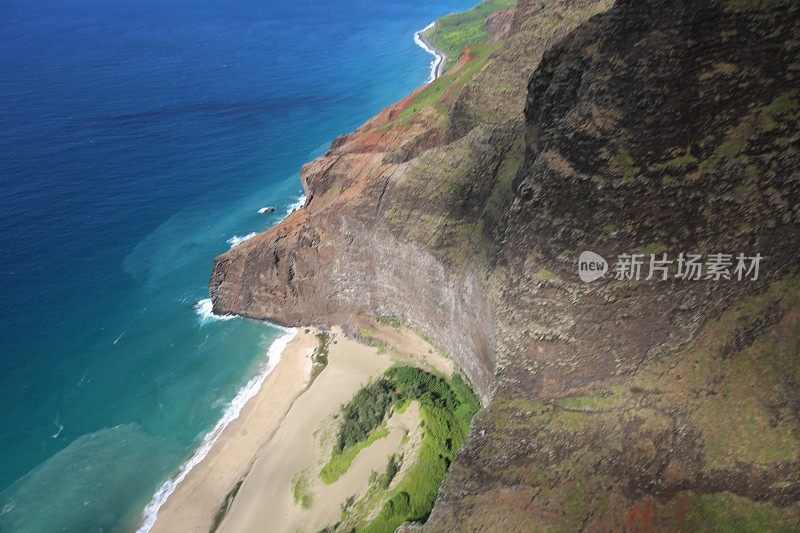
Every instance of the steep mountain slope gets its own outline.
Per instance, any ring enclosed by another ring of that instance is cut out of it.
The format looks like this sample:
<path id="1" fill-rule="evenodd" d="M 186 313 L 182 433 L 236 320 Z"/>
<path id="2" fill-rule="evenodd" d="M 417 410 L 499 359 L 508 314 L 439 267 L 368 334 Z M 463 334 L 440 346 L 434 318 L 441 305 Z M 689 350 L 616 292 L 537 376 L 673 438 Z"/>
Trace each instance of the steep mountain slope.
<path id="1" fill-rule="evenodd" d="M 210 284 L 216 310 L 287 323 L 343 323 L 353 329 L 379 315 L 403 317 L 454 356 L 486 403 L 450 471 L 426 530 L 622 530 L 738 528 L 754 530 L 800 528 L 800 280 L 796 277 L 800 246 L 800 165 L 798 147 L 800 108 L 800 7 L 789 1 L 752 0 L 700 1 L 630 0 L 615 3 L 581 1 L 519 2 L 501 40 L 469 47 L 442 79 L 387 109 L 353 133 L 337 139 L 328 153 L 303 169 L 309 204 L 280 225 L 217 258 Z M 582 250 L 591 250 L 611 260 L 620 254 L 739 253 L 764 255 L 758 280 L 615 280 L 612 273 L 590 285 L 579 281 L 575 265 Z"/>
<path id="2" fill-rule="evenodd" d="M 523 155 L 523 113 L 527 81 L 544 51 L 584 19 L 608 6 L 608 2 L 584 1 L 528 2 L 517 7 L 512 32 L 504 46 L 494 41 L 466 49 L 453 68 L 440 79 L 380 113 L 355 132 L 337 138 L 326 155 L 306 165 L 301 174 L 309 198 L 306 208 L 293 214 L 286 221 L 216 259 L 210 285 L 216 310 L 283 323 L 341 323 L 356 331 L 358 321 L 385 314 L 403 317 L 458 359 L 485 401 L 490 395 L 495 360 L 493 314 L 485 285 L 489 275 L 488 254 L 506 207 L 513 197 L 512 182 Z"/>

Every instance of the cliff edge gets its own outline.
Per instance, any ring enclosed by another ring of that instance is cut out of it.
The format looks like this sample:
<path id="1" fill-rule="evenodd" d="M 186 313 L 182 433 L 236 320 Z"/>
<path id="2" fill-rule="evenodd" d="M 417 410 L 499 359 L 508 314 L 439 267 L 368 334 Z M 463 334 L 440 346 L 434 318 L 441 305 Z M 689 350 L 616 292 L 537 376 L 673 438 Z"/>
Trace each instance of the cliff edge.
<path id="1" fill-rule="evenodd" d="M 324 156 L 304 166 L 301 176 L 309 198 L 306 207 L 276 226 L 215 259 L 210 285 L 215 310 L 286 324 L 343 324 L 353 330 L 381 315 L 402 318 L 452 355 L 471 380 L 486 406 L 475 418 L 469 438 L 449 470 L 433 513 L 423 528 L 437 531 L 551 528 L 570 530 L 699 530 L 729 526 L 752 530 L 792 530 L 800 525 L 800 282 L 796 273 L 800 247 L 800 155 L 798 151 L 800 108 L 800 7 L 786 0 L 642 1 L 524 1 L 493 19 L 504 21 L 488 41 L 465 46 L 457 62 L 435 82 L 381 112 L 355 132 L 339 137 Z M 579 281 L 577 256 L 586 249 L 612 260 L 620 255 L 739 254 L 764 256 L 759 279 L 677 279 L 670 269 L 666 279 L 614 279 L 613 272 L 592 284 Z"/>

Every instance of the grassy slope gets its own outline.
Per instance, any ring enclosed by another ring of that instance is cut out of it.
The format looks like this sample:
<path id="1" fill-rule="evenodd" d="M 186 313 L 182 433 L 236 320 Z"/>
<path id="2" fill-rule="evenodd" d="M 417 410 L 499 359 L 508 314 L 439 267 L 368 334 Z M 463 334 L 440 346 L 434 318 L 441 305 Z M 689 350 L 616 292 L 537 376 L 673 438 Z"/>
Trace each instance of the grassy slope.
<path id="1" fill-rule="evenodd" d="M 438 50 L 444 53 L 446 57 L 445 69 L 451 67 L 457 60 L 464 46 L 486 42 L 488 38 L 486 27 L 486 20 L 488 16 L 497 11 L 514 7 L 516 4 L 516 0 L 486 0 L 468 11 L 446 15 L 437 21 L 435 26 L 424 33 L 425 38 Z"/>
<path id="2" fill-rule="evenodd" d="M 474 78 L 476 74 L 483 69 L 491 53 L 499 48 L 498 44 L 481 43 L 471 46 L 473 59 L 461 68 L 455 71 L 447 72 L 420 92 L 400 114 L 396 120 L 386 128 L 406 124 L 410 118 L 423 108 L 431 107 L 442 114 L 446 115 L 455 99 L 463 87 Z"/>
<path id="3" fill-rule="evenodd" d="M 470 46 L 471 60 L 456 70 L 447 71 L 441 76 L 422 90 L 402 112 L 396 120 L 386 126 L 386 130 L 398 125 L 406 125 L 421 109 L 430 107 L 446 116 L 451 106 L 463 87 L 468 83 L 483 69 L 492 53 L 501 47 L 501 43 L 489 43 L 486 28 L 486 19 L 490 14 L 502 9 L 510 8 L 516 6 L 516 0 L 488 0 L 465 12 L 447 15 L 437 21 L 436 26 L 425 33 L 427 39 L 447 56 L 446 69 L 450 69 L 456 62 L 465 46 Z"/>

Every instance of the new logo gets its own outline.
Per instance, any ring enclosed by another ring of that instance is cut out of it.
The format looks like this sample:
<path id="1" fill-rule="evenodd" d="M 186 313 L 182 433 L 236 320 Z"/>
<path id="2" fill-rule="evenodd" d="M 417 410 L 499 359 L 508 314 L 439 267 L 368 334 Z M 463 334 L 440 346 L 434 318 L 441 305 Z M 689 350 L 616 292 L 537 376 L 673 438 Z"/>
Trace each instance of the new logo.
<path id="1" fill-rule="evenodd" d="M 578 271 L 580 279 L 584 282 L 589 283 L 603 277 L 608 270 L 608 263 L 602 256 L 590 251 L 584 251 L 579 255 L 578 266 Z"/>

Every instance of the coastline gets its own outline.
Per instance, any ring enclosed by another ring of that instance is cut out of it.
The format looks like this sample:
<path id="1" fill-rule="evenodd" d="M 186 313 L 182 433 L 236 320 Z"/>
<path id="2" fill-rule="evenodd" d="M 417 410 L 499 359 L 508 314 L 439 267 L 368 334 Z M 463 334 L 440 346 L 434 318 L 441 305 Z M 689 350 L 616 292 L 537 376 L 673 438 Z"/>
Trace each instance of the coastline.
<path id="1" fill-rule="evenodd" d="M 332 485 L 314 487 L 314 506 L 309 510 L 295 504 L 292 495 L 292 481 L 304 472 L 312 487 L 316 481 L 320 462 L 324 463 L 324 453 L 318 442 L 332 431 L 330 427 L 342 404 L 347 402 L 363 385 L 386 370 L 393 360 L 386 355 L 378 355 L 376 349 L 344 336 L 337 327 L 331 333 L 329 363 L 307 390 L 296 399 L 277 430 L 265 444 L 252 458 L 252 465 L 218 529 L 218 533 L 248 531 L 256 531 L 268 523 L 271 531 L 318 531 L 336 522 L 341 512 L 342 505 L 350 495 L 363 493 L 366 489 L 366 474 L 385 465 L 385 457 L 371 465 L 362 480 L 344 479 Z M 394 442 L 399 444 L 399 432 Z"/>
<path id="2" fill-rule="evenodd" d="M 247 473 L 254 453 L 277 429 L 294 401 L 307 387 L 311 372 L 311 354 L 316 345 L 315 330 L 308 328 L 300 331 L 294 327 L 273 341 L 267 353 L 267 360 L 262 370 L 241 389 L 224 415 L 188 461 L 181 466 L 179 473 L 162 484 L 143 512 L 143 519 L 136 533 L 146 533 L 152 531 L 206 531 L 220 504 L 233 486 Z"/>
<path id="3" fill-rule="evenodd" d="M 385 352 L 346 336 L 338 326 L 330 330 L 329 363 L 312 382 L 312 355 L 318 343 L 316 327 L 300 327 L 285 346 L 278 362 L 255 394 L 249 397 L 239 416 L 221 429 L 204 456 L 179 479 L 173 477 L 171 490 L 138 531 L 152 533 L 179 531 L 207 533 L 216 522 L 218 512 L 225 506 L 227 511 L 218 531 L 249 530 L 259 523 L 281 524 L 280 530 L 290 530 L 301 525 L 319 529 L 336 521 L 344 501 L 353 494 L 362 494 L 366 491 L 368 473 L 385 465 L 386 458 L 402 446 L 402 436 L 412 423 L 397 425 L 388 439 L 356 462 L 350 475 L 331 485 L 319 485 L 313 512 L 294 505 L 291 496 L 291 484 L 298 471 L 316 471 L 324 453 L 319 444 L 319 435 L 329 433 L 339 408 L 367 382 L 397 362 L 405 362 L 447 375 L 453 374 L 453 362 L 439 354 L 430 344 L 410 330 L 375 324 L 370 330 L 373 335 L 391 349 Z"/>
<path id="4" fill-rule="evenodd" d="M 432 82 L 439 78 L 444 73 L 444 65 L 447 57 L 440 51 L 435 48 L 430 41 L 424 36 L 424 32 L 434 27 L 436 23 L 435 21 L 424 28 L 418 31 L 414 35 L 414 39 L 415 43 L 428 53 L 434 56 L 430 66 L 430 73 L 428 83 Z"/>
<path id="5" fill-rule="evenodd" d="M 298 333 L 298 328 L 286 328 L 285 333 L 276 339 L 269 348 L 264 366 L 237 394 L 221 418 L 210 432 L 205 435 L 200 445 L 188 460 L 182 464 L 177 474 L 162 483 L 142 513 L 142 520 L 136 531 L 140 533 L 181 530 L 207 532 L 220 506 L 249 476 L 250 470 L 261 455 L 259 451 L 284 425 L 285 419 L 295 402 L 309 389 L 311 382 L 312 357 L 316 342 L 317 329 L 303 327 L 303 333 Z M 443 74 L 446 57 L 424 36 L 424 32 L 435 26 L 435 21 L 413 34 L 415 43 L 432 56 L 428 83 L 435 81 Z M 208 299 L 196 303 L 196 313 L 205 321 L 213 319 L 228 320 L 237 315 L 214 316 Z M 447 369 L 452 372 L 452 365 L 441 361 L 432 363 L 426 355 L 414 359 L 430 368 Z M 257 234 L 251 233 L 243 236 L 235 235 L 227 240 L 232 248 Z M 286 216 L 303 207 L 307 199 L 304 193 L 287 210 Z M 384 370 L 389 367 L 367 365 L 370 369 L 369 375 L 362 377 L 359 387 L 379 370 Z M 224 450 L 230 441 L 236 442 L 238 437 L 248 443 L 238 442 L 239 451 L 233 452 Z M 253 427 L 255 417 L 269 420 L 256 425 L 256 438 L 246 439 Z M 402 340 L 402 335 L 391 339 L 406 348 L 412 344 Z M 271 411 L 263 411 L 264 404 L 269 404 Z M 392 338 L 392 333 L 388 330 L 383 333 Z M 303 368 L 297 369 L 298 362 L 303 362 Z"/>
<path id="6" fill-rule="evenodd" d="M 164 481 L 158 488 L 141 513 L 141 520 L 136 529 L 136 533 L 149 533 L 155 526 L 160 512 L 169 502 L 174 492 L 179 489 L 195 467 L 205 460 L 228 427 L 249 411 L 248 405 L 265 385 L 269 387 L 270 383 L 278 379 L 274 374 L 284 359 L 284 354 L 298 333 L 298 328 L 281 328 L 285 332 L 272 342 L 265 355 L 264 363 L 257 373 L 239 390 L 222 416 L 215 425 L 204 437 L 200 444 L 187 461 L 180 465 L 178 473 Z M 194 305 L 194 309 L 202 324 L 215 320 L 227 321 L 239 317 L 235 315 L 219 315 L 214 313 L 211 297 L 201 300 Z M 308 197 L 303 193 L 287 207 L 284 218 L 305 205 Z M 232 248 L 255 236 L 258 232 L 253 232 L 243 237 L 236 235 L 227 240 Z M 292 402 L 281 412 L 285 414 Z M 300 394 L 301 390 L 292 397 L 292 401 Z M 288 354 L 295 353 L 289 349 Z M 309 367 L 307 374 L 311 376 Z M 298 376 L 305 375 L 301 371 Z M 303 389 L 308 384 L 304 382 Z"/>

